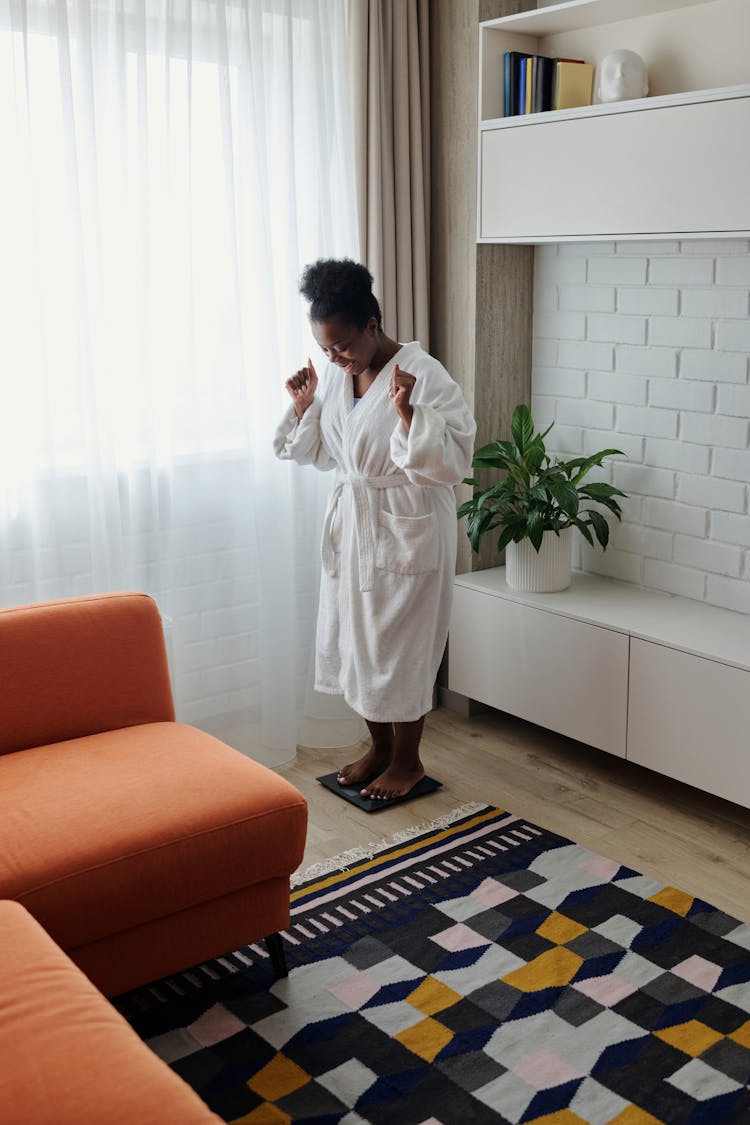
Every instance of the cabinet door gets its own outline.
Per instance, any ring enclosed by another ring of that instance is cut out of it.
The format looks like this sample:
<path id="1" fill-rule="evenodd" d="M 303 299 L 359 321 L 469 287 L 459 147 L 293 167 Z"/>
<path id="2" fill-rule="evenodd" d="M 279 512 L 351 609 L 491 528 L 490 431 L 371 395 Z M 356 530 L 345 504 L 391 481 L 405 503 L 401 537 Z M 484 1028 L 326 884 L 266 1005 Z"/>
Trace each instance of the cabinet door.
<path id="1" fill-rule="evenodd" d="M 460 694 L 620 756 L 625 756 L 628 652 L 629 636 L 463 587 L 456 586 L 449 644 L 449 688 Z"/>
<path id="2" fill-rule="evenodd" d="M 481 133 L 481 239 L 538 239 L 560 237 L 736 231 L 750 230 L 750 146 L 745 142 L 750 130 L 750 97 L 571 118 L 488 130 Z"/>
<path id="3" fill-rule="evenodd" d="M 648 642 L 632 639 L 631 656 L 627 758 L 676 779 L 750 808 L 750 672 Z"/>

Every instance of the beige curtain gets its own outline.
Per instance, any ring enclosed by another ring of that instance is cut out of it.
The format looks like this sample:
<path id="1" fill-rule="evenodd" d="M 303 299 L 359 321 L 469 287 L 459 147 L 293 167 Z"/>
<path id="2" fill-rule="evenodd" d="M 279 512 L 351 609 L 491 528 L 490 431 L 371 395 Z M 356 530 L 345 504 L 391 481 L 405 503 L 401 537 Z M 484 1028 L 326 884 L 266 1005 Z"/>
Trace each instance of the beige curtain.
<path id="1" fill-rule="evenodd" d="M 429 345 L 429 31 L 428 12 L 429 0 L 350 0 L 349 36 L 361 257 L 374 277 L 374 289 L 382 304 L 385 332 L 403 342 L 418 339 L 426 349 Z"/>

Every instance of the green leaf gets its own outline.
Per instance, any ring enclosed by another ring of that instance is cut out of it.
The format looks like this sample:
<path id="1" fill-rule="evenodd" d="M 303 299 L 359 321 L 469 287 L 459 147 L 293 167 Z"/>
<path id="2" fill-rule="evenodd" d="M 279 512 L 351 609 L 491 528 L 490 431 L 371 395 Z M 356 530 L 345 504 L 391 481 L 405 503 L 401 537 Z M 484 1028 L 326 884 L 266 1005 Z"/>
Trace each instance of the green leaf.
<path id="1" fill-rule="evenodd" d="M 531 479 L 529 471 L 524 464 L 513 463 L 508 466 L 509 475 L 521 483 L 528 489 Z"/>
<path id="2" fill-rule="evenodd" d="M 508 443 L 493 442 L 475 451 L 472 461 L 472 467 L 477 468 L 507 468 L 508 464 L 512 461 L 512 457 L 503 446 Z"/>
<path id="3" fill-rule="evenodd" d="M 580 501 L 578 492 L 576 488 L 563 478 L 550 482 L 548 487 L 554 499 L 563 511 L 571 517 L 575 517 L 578 513 Z"/>
<path id="4" fill-rule="evenodd" d="M 469 540 L 474 551 L 478 552 L 483 535 L 493 526 L 492 522 L 494 514 L 491 510 L 487 509 L 480 511 L 472 511 L 468 516 L 466 529 Z"/>
<path id="5" fill-rule="evenodd" d="M 497 542 L 497 551 L 504 551 L 510 541 L 518 542 L 519 539 L 523 539 L 523 533 L 526 525 L 524 520 L 520 520 L 513 523 L 507 523 Z"/>
<path id="6" fill-rule="evenodd" d="M 598 512 L 590 509 L 587 514 L 593 527 L 598 540 L 603 549 L 606 549 L 609 539 L 609 526 L 605 518 Z"/>
<path id="7" fill-rule="evenodd" d="M 621 520 L 622 514 L 620 506 L 616 500 L 612 498 L 607 499 L 600 499 L 596 501 L 598 503 L 609 510 L 619 520 Z"/>
<path id="8" fill-rule="evenodd" d="M 536 475 L 539 471 L 543 463 L 546 453 L 544 446 L 539 435 L 537 435 L 528 447 L 526 451 L 526 463 L 531 475 Z"/>
<path id="9" fill-rule="evenodd" d="M 527 521 L 527 531 L 529 539 L 537 552 L 539 551 L 542 541 L 545 529 L 544 522 L 540 512 L 535 509 L 529 513 Z"/>
<path id="10" fill-rule="evenodd" d="M 589 456 L 582 461 L 577 474 L 572 480 L 576 485 L 592 468 L 600 466 L 604 458 L 611 455 L 621 455 L 622 451 L 614 449 L 605 449 Z"/>
<path id="11" fill-rule="evenodd" d="M 588 525 L 579 519 L 574 519 L 573 523 L 580 531 L 592 547 L 595 545 L 589 529 Z"/>
<path id="12" fill-rule="evenodd" d="M 534 424 L 532 415 L 527 405 L 517 405 L 514 410 L 511 421 L 511 432 L 519 452 L 523 455 L 534 434 Z"/>
<path id="13" fill-rule="evenodd" d="M 504 484 L 497 484 L 488 489 L 480 494 L 475 495 L 473 502 L 475 503 L 477 508 L 481 508 L 485 506 L 489 500 L 501 498 L 505 490 Z"/>
<path id="14" fill-rule="evenodd" d="M 625 497 L 626 493 L 606 482 L 594 482 L 589 484 L 580 486 L 579 490 L 581 494 L 589 497 L 595 500 L 602 500 L 617 495 Z"/>

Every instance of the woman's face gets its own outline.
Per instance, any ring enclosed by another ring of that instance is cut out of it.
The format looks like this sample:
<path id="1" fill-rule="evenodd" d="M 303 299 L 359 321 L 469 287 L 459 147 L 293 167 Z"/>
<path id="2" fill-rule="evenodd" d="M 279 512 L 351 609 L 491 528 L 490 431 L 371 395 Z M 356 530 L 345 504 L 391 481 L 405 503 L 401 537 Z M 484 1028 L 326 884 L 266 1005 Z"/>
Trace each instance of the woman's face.
<path id="1" fill-rule="evenodd" d="M 377 322 L 375 317 L 371 317 L 365 327 L 361 329 L 336 315 L 324 321 L 311 323 L 313 336 L 330 362 L 340 367 L 348 374 L 357 375 L 368 368 L 376 352 L 377 338 Z"/>

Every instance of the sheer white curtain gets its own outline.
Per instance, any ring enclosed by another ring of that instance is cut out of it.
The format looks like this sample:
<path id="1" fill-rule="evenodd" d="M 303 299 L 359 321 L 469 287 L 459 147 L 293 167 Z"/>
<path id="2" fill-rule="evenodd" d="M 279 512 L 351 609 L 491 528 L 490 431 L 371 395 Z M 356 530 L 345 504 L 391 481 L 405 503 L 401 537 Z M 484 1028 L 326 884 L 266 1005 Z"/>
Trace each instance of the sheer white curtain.
<path id="1" fill-rule="evenodd" d="M 272 762 L 291 757 L 296 743 L 345 744 L 355 740 L 361 728 L 335 699 L 313 696 L 309 676 L 316 597 L 320 513 L 330 482 L 320 474 L 274 461 L 269 443 L 284 402 L 283 380 L 306 360 L 312 344 L 296 281 L 305 263 L 319 256 L 359 255 L 347 77 L 347 0 L 0 0 L 0 603 L 6 605 L 118 588 L 146 589 L 165 613 L 178 717 L 207 726 L 230 719 L 247 725 L 245 749 Z"/>

